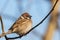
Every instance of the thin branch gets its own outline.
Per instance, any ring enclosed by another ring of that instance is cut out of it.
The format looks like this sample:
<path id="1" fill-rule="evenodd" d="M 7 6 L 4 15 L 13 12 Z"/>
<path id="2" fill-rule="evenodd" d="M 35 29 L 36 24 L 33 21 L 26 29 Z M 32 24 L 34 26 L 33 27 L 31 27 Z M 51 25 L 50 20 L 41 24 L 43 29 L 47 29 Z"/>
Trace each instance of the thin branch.
<path id="1" fill-rule="evenodd" d="M 46 16 L 44 19 L 43 18 L 41 22 L 40 22 L 30 30 L 27 34 L 37 27 L 38 26 L 43 23 L 46 18 L 51 14 L 55 7 L 58 1 L 59 0 L 56 0 L 56 2 L 51 10 Z"/>
<path id="2" fill-rule="evenodd" d="M 9 40 L 7 36 L 5 34 L 5 39 L 8 40 Z"/>
<path id="3" fill-rule="evenodd" d="M 44 21 L 53 11 L 55 7 L 59 0 L 56 0 L 56 1 L 53 7 L 50 12 L 46 15 L 44 19 L 41 19 L 43 20 L 39 22 L 39 23 L 26 33 L 27 34 L 37 27 L 44 22 Z M 13 38 L 7 38 L 10 39 L 16 39 L 21 37 L 15 37 Z"/>
<path id="4" fill-rule="evenodd" d="M 4 31 L 4 29 L 3 22 L 1 17 L 0 15 L 1 24 L 2 30 L 2 34 L 6 33 Z M 8 40 L 7 36 L 5 34 L 5 39 Z"/>
<path id="5" fill-rule="evenodd" d="M 2 29 L 2 33 L 4 33 L 4 28 L 1 16 L 0 15 L 1 25 Z"/>

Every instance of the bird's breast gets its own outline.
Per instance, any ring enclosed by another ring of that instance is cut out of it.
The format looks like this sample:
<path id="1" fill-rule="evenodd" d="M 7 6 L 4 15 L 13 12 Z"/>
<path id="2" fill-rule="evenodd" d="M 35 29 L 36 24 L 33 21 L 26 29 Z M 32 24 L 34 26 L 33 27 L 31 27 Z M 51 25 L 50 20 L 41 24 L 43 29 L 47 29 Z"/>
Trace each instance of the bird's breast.
<path id="1" fill-rule="evenodd" d="M 19 34 L 24 34 L 28 32 L 32 27 L 32 21 L 30 20 L 28 20 L 20 24 L 18 28 L 20 28 L 18 30 Z"/>

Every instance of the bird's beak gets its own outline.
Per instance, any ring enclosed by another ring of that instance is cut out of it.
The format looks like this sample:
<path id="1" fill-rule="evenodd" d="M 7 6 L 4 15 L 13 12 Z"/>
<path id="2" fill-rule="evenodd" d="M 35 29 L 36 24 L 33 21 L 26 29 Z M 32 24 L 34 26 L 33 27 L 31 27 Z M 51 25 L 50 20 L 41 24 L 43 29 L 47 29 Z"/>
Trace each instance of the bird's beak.
<path id="1" fill-rule="evenodd" d="M 30 19 L 32 17 L 30 14 Z"/>
<path id="2" fill-rule="evenodd" d="M 32 17 L 31 15 L 30 17 Z"/>

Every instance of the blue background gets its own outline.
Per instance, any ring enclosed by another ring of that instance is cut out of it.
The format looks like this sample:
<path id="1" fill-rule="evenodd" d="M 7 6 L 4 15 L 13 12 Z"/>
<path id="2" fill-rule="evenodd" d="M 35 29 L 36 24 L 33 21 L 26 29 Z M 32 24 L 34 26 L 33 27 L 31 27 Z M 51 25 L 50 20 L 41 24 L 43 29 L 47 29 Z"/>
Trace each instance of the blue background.
<path id="1" fill-rule="evenodd" d="M 19 17 L 22 13 L 27 12 L 31 15 L 32 15 L 32 19 L 33 23 L 32 28 L 34 26 L 38 23 L 48 14 L 51 9 L 51 4 L 50 0 L 0 0 L 0 14 L 2 17 L 4 25 L 5 31 L 6 33 L 8 30 Z M 27 35 L 23 37 L 20 39 L 15 39 L 18 40 L 42 40 L 42 37 L 40 36 L 44 35 L 47 29 L 49 20 L 49 16 L 44 22 L 32 31 Z M 57 30 L 55 30 L 53 38 L 53 40 L 59 40 L 59 31 Z M 14 37 L 18 35 L 15 34 L 10 34 L 6 36 L 10 37 Z M 0 35 L 2 33 L 1 28 L 1 22 L 0 25 Z M 5 40 L 5 38 L 3 37 L 1 38 L 0 39 L 1 40 Z"/>

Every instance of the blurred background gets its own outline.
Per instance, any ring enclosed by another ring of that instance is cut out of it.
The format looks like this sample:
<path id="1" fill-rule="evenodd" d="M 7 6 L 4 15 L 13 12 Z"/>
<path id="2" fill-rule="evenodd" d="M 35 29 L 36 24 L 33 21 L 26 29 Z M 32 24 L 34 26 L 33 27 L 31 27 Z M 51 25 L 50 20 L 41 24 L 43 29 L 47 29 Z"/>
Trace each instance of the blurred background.
<path id="1" fill-rule="evenodd" d="M 0 0 L 0 16 L 2 16 L 2 18 L 4 25 L 4 29 L 6 33 L 8 30 L 20 16 L 22 14 L 25 12 L 28 12 L 32 17 L 33 24 L 32 27 L 33 27 L 41 21 L 49 12 L 53 6 L 56 1 L 57 0 Z M 59 38 L 60 32 L 60 7 L 59 3 L 60 1 L 59 1 L 56 7 L 55 8 L 55 9 L 49 17 L 40 25 L 28 34 L 20 39 L 21 38 L 15 39 L 13 40 L 60 40 Z M 10 34 L 6 36 L 9 37 L 15 37 L 19 35 L 14 34 Z M 0 22 L 0 35 L 2 33 L 1 24 Z M 3 37 L 1 38 L 0 39 L 1 40 L 5 40 L 5 38 Z M 43 37 L 44 35 L 44 39 Z"/>

